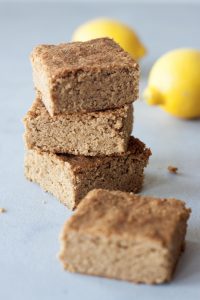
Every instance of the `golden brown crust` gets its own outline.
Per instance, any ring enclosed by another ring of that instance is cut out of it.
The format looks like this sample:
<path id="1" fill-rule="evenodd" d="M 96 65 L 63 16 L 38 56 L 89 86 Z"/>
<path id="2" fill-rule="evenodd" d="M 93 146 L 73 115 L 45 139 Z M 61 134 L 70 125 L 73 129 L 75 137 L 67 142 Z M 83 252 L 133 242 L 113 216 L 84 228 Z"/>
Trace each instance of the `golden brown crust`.
<path id="1" fill-rule="evenodd" d="M 98 71 L 111 67 L 113 70 L 116 66 L 119 67 L 127 67 L 134 66 L 139 72 L 139 67 L 136 61 L 133 60 L 128 53 L 127 53 L 117 44 L 111 39 L 107 38 L 100 38 L 85 42 L 74 42 L 65 44 L 53 45 L 40 45 L 33 49 L 31 56 L 32 61 L 34 61 L 35 57 L 39 57 L 44 67 L 53 78 L 60 77 L 60 75 L 64 76 L 68 72 L 77 72 L 78 70 L 89 71 L 93 70 Z"/>
<path id="2" fill-rule="evenodd" d="M 185 224 L 190 214 L 190 209 L 187 209 L 184 202 L 176 199 L 162 199 L 149 196 L 143 196 L 117 191 L 110 191 L 98 189 L 90 192 L 88 194 L 79 205 L 75 213 L 66 224 L 64 231 L 66 232 L 73 230 L 78 231 L 79 233 L 109 236 L 114 235 L 130 239 L 136 239 L 134 238 L 155 240 L 163 245 L 170 247 L 172 241 L 177 227 L 183 223 Z"/>

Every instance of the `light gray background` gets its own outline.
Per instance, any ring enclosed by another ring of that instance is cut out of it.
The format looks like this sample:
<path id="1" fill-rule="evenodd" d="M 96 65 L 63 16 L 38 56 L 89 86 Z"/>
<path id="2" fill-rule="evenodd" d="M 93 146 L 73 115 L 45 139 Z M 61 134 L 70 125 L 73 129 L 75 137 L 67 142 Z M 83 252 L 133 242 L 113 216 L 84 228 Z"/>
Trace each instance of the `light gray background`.
<path id="1" fill-rule="evenodd" d="M 0 4 L 1 2 L 10 3 L 54 3 L 100 3 L 108 2 L 111 3 L 119 3 L 124 4 L 122 3 L 137 4 L 141 3 L 144 4 L 171 4 L 178 3 L 182 4 L 187 3 L 191 4 L 192 3 L 196 3 L 194 4 L 200 3 L 200 0 L 125 0 L 127 1 L 119 0 L 108 0 L 110 1 L 104 0 L 62 0 L 56 1 L 58 0 L 0 0 Z"/>
<path id="2" fill-rule="evenodd" d="M 98 16 L 106 16 L 119 19 L 134 27 L 149 50 L 149 55 L 141 62 L 142 69 L 141 90 L 145 87 L 148 72 L 155 59 L 168 50 L 178 47 L 200 47 L 199 31 L 200 23 L 199 17 L 200 11 L 199 6 L 187 5 L 101 4 L 7 4 L 0 4 L 0 35 L 1 39 L 0 72 L 0 83 L 1 87 L 0 100 L 0 207 L 7 208 L 7 214 L 0 214 L 0 299 L 7 300 L 81 299 L 164 299 L 198 299 L 200 292 L 199 284 L 200 280 L 200 176 L 199 172 L 200 162 L 200 143 L 199 136 L 200 122 L 178 120 L 166 114 L 158 108 L 148 106 L 140 100 L 135 106 L 135 116 L 134 135 L 142 139 L 146 144 L 152 148 L 153 155 L 146 171 L 146 177 L 143 193 L 158 196 L 183 198 L 193 210 L 188 229 L 186 250 L 180 261 L 172 283 L 159 286 L 136 285 L 118 281 L 79 275 L 64 272 L 56 257 L 59 248 L 58 235 L 64 222 L 71 213 L 53 197 L 45 193 L 36 185 L 30 183 L 23 178 L 23 158 L 24 150 L 22 140 L 23 127 L 21 120 L 33 101 L 34 95 L 31 72 L 28 56 L 33 46 L 39 43 L 57 43 L 69 40 L 72 32 L 76 26 L 90 18 Z M 177 176 L 168 174 L 167 167 L 170 163 L 178 167 L 181 173 Z"/>

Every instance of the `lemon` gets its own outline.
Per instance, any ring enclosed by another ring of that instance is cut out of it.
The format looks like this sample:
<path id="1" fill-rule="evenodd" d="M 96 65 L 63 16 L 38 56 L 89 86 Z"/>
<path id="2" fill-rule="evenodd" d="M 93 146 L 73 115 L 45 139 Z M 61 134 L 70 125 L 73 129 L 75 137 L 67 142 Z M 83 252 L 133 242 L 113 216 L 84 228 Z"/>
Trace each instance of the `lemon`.
<path id="1" fill-rule="evenodd" d="M 88 22 L 82 25 L 76 29 L 71 40 L 76 41 L 86 41 L 92 39 L 103 37 L 109 37 L 113 39 L 126 51 L 134 58 L 137 60 L 143 57 L 146 53 L 146 49 L 140 41 L 136 33 L 132 29 L 125 25 L 117 21 L 106 19 L 101 18 L 99 19 L 95 19 Z"/>
<path id="2" fill-rule="evenodd" d="M 144 92 L 144 97 L 148 104 L 153 105 L 159 105 L 167 112 L 177 117 L 189 119 L 200 117 L 200 51 L 193 49 L 176 49 L 167 53 L 157 60 L 151 69 L 148 82 L 148 85 Z"/>

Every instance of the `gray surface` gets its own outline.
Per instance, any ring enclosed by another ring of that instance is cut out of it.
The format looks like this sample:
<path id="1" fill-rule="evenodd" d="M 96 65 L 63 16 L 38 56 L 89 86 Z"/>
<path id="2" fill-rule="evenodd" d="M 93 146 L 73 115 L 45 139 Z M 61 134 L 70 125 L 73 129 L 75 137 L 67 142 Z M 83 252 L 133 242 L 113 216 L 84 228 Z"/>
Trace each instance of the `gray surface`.
<path id="1" fill-rule="evenodd" d="M 146 4 L 150 3 L 157 4 L 166 4 L 182 3 L 180 4 L 189 3 L 200 3 L 200 0 L 125 0 L 127 1 L 119 0 L 109 0 L 109 2 L 110 3 L 125 3 L 123 2 L 130 3 L 139 3 Z M 30 3 L 54 3 L 58 2 L 57 0 L 0 0 L 0 4 L 2 2 L 17 3 L 21 2 Z M 107 0 L 65 0 L 60 0 L 58 1 L 64 3 L 78 2 L 79 3 L 95 3 L 99 2 L 102 3 L 108 2 Z"/>
<path id="2" fill-rule="evenodd" d="M 39 43 L 55 43 L 68 40 L 73 29 L 80 23 L 92 17 L 99 15 L 105 15 L 118 18 L 134 26 L 138 31 L 149 50 L 149 56 L 142 61 L 142 89 L 145 83 L 148 71 L 154 60 L 164 52 L 175 47 L 186 46 L 200 47 L 199 32 L 199 6 L 178 6 L 108 5 L 104 6 L 98 5 L 22 5 L 0 5 L 1 54 L 0 59 L 0 74 L 1 92 L 0 109 L 1 113 L 0 124 L 0 207 L 4 207 L 9 211 L 5 214 L 0 215 L 0 299 L 5 300 L 60 299 L 155 299 L 197 299 L 200 294 L 200 261 L 199 257 L 200 249 L 200 200 L 199 195 L 200 189 L 199 158 L 200 148 L 199 133 L 200 121 L 182 121 L 171 117 L 158 108 L 148 107 L 144 102 L 138 102 L 135 107 L 135 119 L 134 134 L 148 144 L 152 149 L 153 155 L 146 173 L 146 179 L 143 193 L 158 196 L 175 197 L 184 199 L 193 210 L 189 225 L 186 251 L 182 257 L 177 269 L 174 280 L 171 284 L 156 286 L 136 285 L 124 282 L 71 274 L 64 272 L 56 257 L 59 248 L 58 234 L 63 223 L 69 217 L 70 213 L 50 195 L 46 194 L 37 186 L 26 181 L 23 176 L 23 155 L 24 151 L 21 136 L 23 131 L 23 127 L 20 120 L 29 107 L 34 97 L 31 73 L 28 56 L 33 46 Z M 179 167 L 180 174 L 176 176 L 168 174 L 166 169 L 169 164 L 173 164 Z"/>

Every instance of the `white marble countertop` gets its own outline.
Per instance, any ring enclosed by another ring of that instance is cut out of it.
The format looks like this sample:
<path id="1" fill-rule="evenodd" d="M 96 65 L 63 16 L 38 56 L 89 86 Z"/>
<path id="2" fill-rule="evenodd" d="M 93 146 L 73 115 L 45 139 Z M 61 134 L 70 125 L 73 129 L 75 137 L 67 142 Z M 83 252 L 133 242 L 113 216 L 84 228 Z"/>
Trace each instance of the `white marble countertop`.
<path id="1" fill-rule="evenodd" d="M 133 285 L 129 283 L 95 277 L 77 275 L 64 272 L 56 257 L 59 248 L 58 237 L 61 226 L 71 213 L 52 196 L 43 192 L 38 186 L 26 181 L 23 175 L 23 157 L 24 151 L 22 139 L 23 127 L 21 119 L 33 101 L 34 96 L 31 72 L 28 56 L 33 46 L 39 43 L 56 43 L 69 40 L 73 29 L 83 21 L 96 16 L 107 16 L 120 19 L 136 28 L 149 50 L 149 55 L 142 61 L 142 70 L 141 91 L 144 87 L 149 69 L 155 59 L 163 53 L 173 48 L 185 46 L 200 47 L 199 31 L 200 23 L 199 15 L 200 11 L 200 6 L 190 5 L 166 5 L 96 4 L 32 4 L 0 4 L 0 30 L 1 34 L 0 77 L 1 92 L 0 97 L 0 207 L 7 208 L 7 213 L 0 215 L 0 299 L 4 300 L 85 299 L 127 299 L 142 299 L 146 300 L 167 299 L 199 299 L 200 295 L 200 160 L 200 121 L 182 121 L 169 116 L 158 108 L 149 107 L 140 100 L 135 106 L 135 123 L 133 133 L 151 147 L 153 154 L 147 171 L 143 193 L 157 196 L 176 197 L 184 200 L 193 210 L 188 229 L 186 250 L 181 258 L 172 283 L 158 286 Z M 171 175 L 166 171 L 169 164 L 178 166 L 180 175 Z"/>

